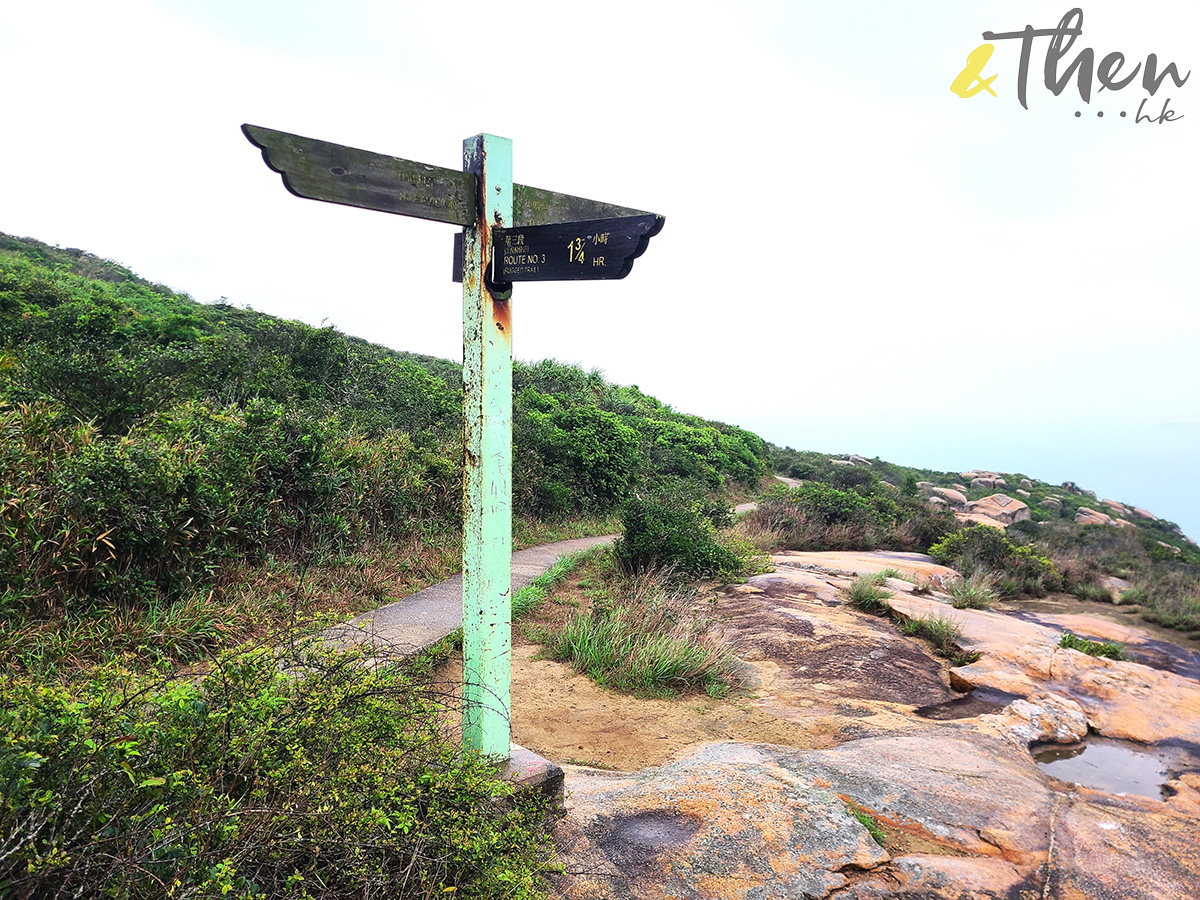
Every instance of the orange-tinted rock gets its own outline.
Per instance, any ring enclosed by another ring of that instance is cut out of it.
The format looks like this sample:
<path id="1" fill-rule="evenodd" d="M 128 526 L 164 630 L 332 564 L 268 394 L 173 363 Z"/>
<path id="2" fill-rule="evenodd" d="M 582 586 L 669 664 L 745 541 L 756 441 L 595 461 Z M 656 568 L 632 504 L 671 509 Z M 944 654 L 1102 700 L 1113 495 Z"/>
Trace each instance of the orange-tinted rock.
<path id="1" fill-rule="evenodd" d="M 995 898 L 1041 898 L 1040 879 L 1026 867 L 1019 867 L 1003 859 L 912 854 L 896 858 L 887 866 L 866 873 L 838 896 L 839 900 L 881 900 L 885 898 L 909 898 L 916 900 L 991 900 Z"/>
<path id="2" fill-rule="evenodd" d="M 1080 507 L 1077 511 L 1075 518 L 1075 523 L 1083 525 L 1114 525 L 1114 520 L 1106 514 L 1084 507 Z"/>
<path id="3" fill-rule="evenodd" d="M 995 520 L 1005 525 L 1027 520 L 1031 518 L 1030 510 L 1025 503 L 1002 493 L 998 493 L 967 504 L 967 511 L 976 515 L 982 515 Z"/>
<path id="4" fill-rule="evenodd" d="M 1046 896 L 1060 900 L 1083 898 L 1120 898 L 1124 900 L 1193 900 L 1200 895 L 1200 842 L 1197 838 L 1197 819 L 1173 813 L 1169 807 L 1157 801 L 1112 797 L 1084 790 L 1078 798 L 1065 801 L 1054 823 L 1055 850 L 1047 871 L 1049 886 Z"/>
<path id="5" fill-rule="evenodd" d="M 1131 514 L 1131 510 L 1121 503 L 1117 501 L 1109 499 L 1105 499 L 1100 502 L 1114 511 L 1121 516 L 1127 516 Z"/>
<path id="6" fill-rule="evenodd" d="M 898 595 L 890 601 L 892 607 L 906 616 L 947 615 L 959 625 L 963 647 L 981 653 L 979 661 L 950 671 L 951 682 L 961 690 L 982 686 L 1027 697 L 1042 692 L 1052 692 L 1077 701 L 1095 728 L 1104 735 L 1151 743 L 1179 738 L 1200 744 L 1200 682 L 1131 662 L 1092 657 L 1075 650 L 1057 647 L 1061 631 L 985 610 L 954 610 L 932 599 Z"/>
<path id="7" fill-rule="evenodd" d="M 1158 520 L 1156 516 L 1144 509 L 1134 507 L 1131 512 L 1136 516 L 1151 521 L 1156 521 Z"/>
<path id="8" fill-rule="evenodd" d="M 960 512 L 956 512 L 955 517 L 958 522 L 966 524 L 979 524 L 1003 530 L 1006 526 L 1006 524 L 989 516 L 980 513 Z"/>
<path id="9" fill-rule="evenodd" d="M 834 792 L 785 768 L 751 745 L 726 744 L 704 749 L 678 762 L 625 775 L 567 767 L 567 817 L 555 828 L 554 839 L 569 871 L 587 873 L 557 877 L 556 891 L 563 898 L 695 898 L 699 900 L 733 900 L 750 897 L 823 897 L 848 883 L 846 872 L 872 868 L 889 858 Z"/>

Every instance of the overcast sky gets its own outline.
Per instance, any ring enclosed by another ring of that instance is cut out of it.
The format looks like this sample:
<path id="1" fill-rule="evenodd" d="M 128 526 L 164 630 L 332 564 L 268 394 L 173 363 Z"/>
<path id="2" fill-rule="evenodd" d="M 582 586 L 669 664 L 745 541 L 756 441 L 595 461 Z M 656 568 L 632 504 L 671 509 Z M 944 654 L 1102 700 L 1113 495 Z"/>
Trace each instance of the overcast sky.
<path id="1" fill-rule="evenodd" d="M 1120 78 L 1152 54 L 1192 77 L 1180 88 L 1168 77 L 1152 97 L 1139 76 L 1121 90 L 1096 90 L 1085 104 L 1074 80 L 1056 97 L 1042 83 L 1048 38 L 1033 41 L 1026 110 L 1017 102 L 1019 40 L 999 40 L 982 72 L 996 92 L 961 99 L 949 88 L 986 32 L 1056 27 L 1069 3 L 954 0 L 829 2 L 454 3 L 264 0 L 0 3 L 0 80 L 6 97 L 0 127 L 0 230 L 95 252 L 207 302 L 217 298 L 344 331 L 404 350 L 461 358 L 461 288 L 449 280 L 453 226 L 301 200 L 289 194 L 238 130 L 243 121 L 457 169 L 464 137 L 485 131 L 513 139 L 516 181 L 662 213 L 667 225 L 624 282 L 518 284 L 514 298 L 514 346 L 518 358 L 572 361 L 649 392 L 678 409 L 746 426 L 779 444 L 951 470 L 992 468 L 1081 485 L 1152 510 L 1200 538 L 1200 225 L 1200 0 L 1083 3 L 1083 30 L 1059 70 L 1087 48 L 1126 55 Z"/>

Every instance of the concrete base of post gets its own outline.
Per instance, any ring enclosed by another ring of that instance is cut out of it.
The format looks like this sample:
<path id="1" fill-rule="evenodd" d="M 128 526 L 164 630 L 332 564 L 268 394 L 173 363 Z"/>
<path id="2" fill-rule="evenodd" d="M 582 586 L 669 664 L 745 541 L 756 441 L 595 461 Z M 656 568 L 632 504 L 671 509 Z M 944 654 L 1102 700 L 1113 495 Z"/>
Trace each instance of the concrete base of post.
<path id="1" fill-rule="evenodd" d="M 564 782 L 565 778 L 563 769 L 558 765 L 519 745 L 512 743 L 509 758 L 503 765 L 502 776 L 515 784 L 518 793 L 525 796 L 540 795 L 547 803 L 547 816 L 556 817 L 565 814 Z"/>

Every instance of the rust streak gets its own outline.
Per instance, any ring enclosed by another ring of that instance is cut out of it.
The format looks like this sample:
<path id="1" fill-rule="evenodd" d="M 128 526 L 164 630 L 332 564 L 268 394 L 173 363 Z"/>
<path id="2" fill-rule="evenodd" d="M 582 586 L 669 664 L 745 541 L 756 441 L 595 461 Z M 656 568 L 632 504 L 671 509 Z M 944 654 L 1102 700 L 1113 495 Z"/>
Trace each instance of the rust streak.
<path id="1" fill-rule="evenodd" d="M 494 298 L 492 306 L 492 319 L 498 329 L 511 338 L 511 313 L 509 301 Z"/>

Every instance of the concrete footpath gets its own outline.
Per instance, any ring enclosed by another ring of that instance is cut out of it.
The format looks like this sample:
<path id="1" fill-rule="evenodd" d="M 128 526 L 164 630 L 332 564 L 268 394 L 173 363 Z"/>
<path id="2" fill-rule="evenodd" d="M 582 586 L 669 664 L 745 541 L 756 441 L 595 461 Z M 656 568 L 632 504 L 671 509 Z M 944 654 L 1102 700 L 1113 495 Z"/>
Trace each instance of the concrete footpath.
<path id="1" fill-rule="evenodd" d="M 390 603 L 328 630 L 325 637 L 342 647 L 368 640 L 372 641 L 389 655 L 408 656 L 430 646 L 460 628 L 462 623 L 462 573 L 398 601 Z M 514 593 L 531 582 L 550 568 L 563 556 L 598 545 L 611 543 L 617 535 L 603 536 L 560 541 L 515 552 L 512 557 L 512 589 Z"/>

